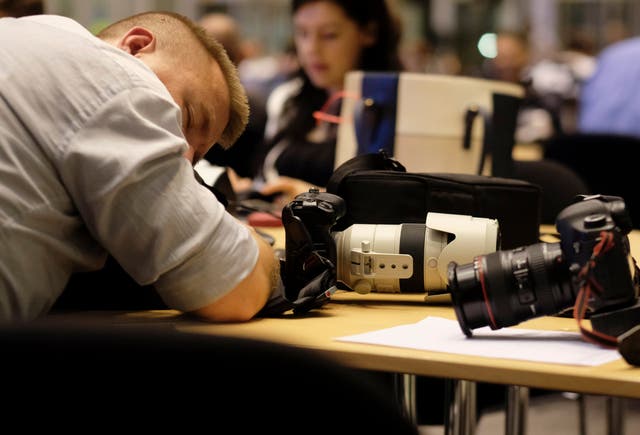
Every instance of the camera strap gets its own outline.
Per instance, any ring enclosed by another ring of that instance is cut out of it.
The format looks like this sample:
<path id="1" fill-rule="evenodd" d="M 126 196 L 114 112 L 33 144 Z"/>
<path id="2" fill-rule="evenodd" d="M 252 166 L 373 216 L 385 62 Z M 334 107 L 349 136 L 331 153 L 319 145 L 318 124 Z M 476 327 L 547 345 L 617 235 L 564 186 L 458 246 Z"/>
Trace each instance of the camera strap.
<path id="1" fill-rule="evenodd" d="M 257 315 L 257 317 L 278 317 L 282 315 L 286 312 L 292 310 L 294 314 L 303 314 L 328 302 L 332 294 L 336 292 L 335 279 L 335 270 L 328 260 L 314 253 L 313 255 L 319 257 L 312 260 L 314 262 L 322 262 L 324 269 L 310 280 L 307 284 L 300 289 L 295 300 L 289 300 L 286 295 L 286 286 L 282 278 L 282 272 L 284 269 L 284 261 L 281 259 L 281 275 L 277 286 L 272 293 L 270 298 L 262 309 Z"/>
<path id="2" fill-rule="evenodd" d="M 304 224 L 299 217 L 293 215 L 289 207 L 284 207 L 282 217 L 286 232 L 286 259 L 280 259 L 280 276 L 279 283 L 272 296 L 263 309 L 257 315 L 264 317 L 279 316 L 292 309 L 295 314 L 302 314 L 325 304 L 336 290 L 336 271 L 334 263 L 321 254 L 315 247 L 311 237 Z"/>
<path id="3" fill-rule="evenodd" d="M 640 367 L 640 325 L 638 325 L 624 333 L 618 337 L 619 345 L 619 351 L 623 358 L 631 365 Z"/>
<path id="4" fill-rule="evenodd" d="M 640 366 L 640 325 L 637 321 L 638 304 L 616 311 L 616 327 L 625 331 L 621 333 L 599 330 L 594 327 L 595 318 L 599 316 L 606 316 L 606 314 L 600 314 L 592 317 L 592 328 L 588 329 L 583 326 L 583 321 L 586 316 L 589 302 L 595 297 L 601 297 L 604 290 L 595 277 L 593 272 L 604 255 L 615 247 L 616 239 L 611 231 L 603 231 L 599 242 L 595 245 L 590 259 L 582 268 L 580 275 L 584 282 L 578 293 L 574 307 L 574 317 L 578 323 L 581 334 L 586 340 L 605 347 L 617 348 L 622 357 L 631 365 Z M 599 321 L 597 325 L 601 328 L 605 325 Z M 634 268 L 637 268 L 634 259 Z"/>
<path id="5" fill-rule="evenodd" d="M 617 347 L 617 338 L 608 334 L 592 329 L 586 328 L 583 324 L 589 306 L 588 305 L 592 297 L 601 294 L 603 290 L 600 284 L 594 277 L 593 272 L 601 256 L 614 247 L 614 237 L 612 232 L 602 231 L 600 240 L 594 247 L 590 260 L 581 269 L 579 275 L 583 279 L 583 283 L 578 293 L 574 307 L 573 317 L 577 322 L 581 333 L 586 340 L 598 344 L 608 347 Z"/>

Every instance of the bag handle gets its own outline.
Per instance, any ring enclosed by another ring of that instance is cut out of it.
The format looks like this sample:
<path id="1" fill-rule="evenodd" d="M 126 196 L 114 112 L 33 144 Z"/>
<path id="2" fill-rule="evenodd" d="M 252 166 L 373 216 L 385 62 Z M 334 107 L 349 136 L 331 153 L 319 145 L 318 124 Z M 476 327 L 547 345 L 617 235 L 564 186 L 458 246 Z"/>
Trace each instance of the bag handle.
<path id="1" fill-rule="evenodd" d="M 337 194 L 340 186 L 344 178 L 350 174 L 358 171 L 367 170 L 391 170 L 401 172 L 406 172 L 406 168 L 398 161 L 388 156 L 387 152 L 383 148 L 376 153 L 370 153 L 358 155 L 348 160 L 336 168 L 330 178 L 326 187 L 326 191 L 330 193 Z"/>
<path id="2" fill-rule="evenodd" d="M 484 127 L 481 153 L 477 171 L 477 175 L 482 175 L 486 158 L 489 153 L 489 147 L 492 125 L 492 115 L 485 109 L 476 105 L 471 105 L 466 112 L 464 122 L 464 132 L 462 140 L 463 149 L 468 150 L 471 148 L 471 140 L 474 121 L 479 114 L 482 118 Z"/>

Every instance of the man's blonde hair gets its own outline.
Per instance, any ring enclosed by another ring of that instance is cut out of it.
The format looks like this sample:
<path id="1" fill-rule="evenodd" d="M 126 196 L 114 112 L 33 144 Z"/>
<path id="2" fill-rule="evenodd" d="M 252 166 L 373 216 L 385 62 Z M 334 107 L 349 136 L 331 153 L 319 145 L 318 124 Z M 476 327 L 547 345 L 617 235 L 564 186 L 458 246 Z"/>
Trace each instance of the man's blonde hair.
<path id="1" fill-rule="evenodd" d="M 219 65 L 226 80 L 231 101 L 229 117 L 229 122 L 223 131 L 219 142 L 224 148 L 228 148 L 236 141 L 247 125 L 249 114 L 249 107 L 246 93 L 240 81 L 236 67 L 229 58 L 223 46 L 211 37 L 199 26 L 188 18 L 174 12 L 156 11 L 140 13 L 113 23 L 98 33 L 98 37 L 105 40 L 114 40 L 125 34 L 131 27 L 138 26 L 144 27 L 161 36 L 156 44 L 172 49 L 180 49 L 175 52 L 185 52 L 183 44 L 193 36 Z"/>

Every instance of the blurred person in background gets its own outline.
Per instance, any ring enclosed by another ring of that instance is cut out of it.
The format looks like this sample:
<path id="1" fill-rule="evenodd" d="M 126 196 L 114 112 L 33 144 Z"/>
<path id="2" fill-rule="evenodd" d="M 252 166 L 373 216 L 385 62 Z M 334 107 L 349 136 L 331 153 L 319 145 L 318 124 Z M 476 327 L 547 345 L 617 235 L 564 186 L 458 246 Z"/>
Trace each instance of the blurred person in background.
<path id="1" fill-rule="evenodd" d="M 552 134 L 557 135 L 574 133 L 577 129 L 577 113 L 581 89 L 586 80 L 592 75 L 595 69 L 595 50 L 593 41 L 588 36 L 576 31 L 567 43 L 565 48 L 554 52 L 532 65 L 529 71 L 530 86 L 539 100 L 542 107 L 549 111 L 554 122 Z"/>
<path id="2" fill-rule="evenodd" d="M 423 37 L 419 37 L 405 42 L 401 45 L 400 55 L 404 70 L 408 72 L 413 72 L 435 74 L 460 75 L 462 71 L 462 66 L 460 58 L 453 49 L 448 47 L 434 44 L 428 39 Z"/>
<path id="3" fill-rule="evenodd" d="M 397 19 L 384 0 L 375 0 L 364 2 L 357 0 L 292 0 L 291 7 L 294 33 L 293 38 L 300 68 L 293 78 L 274 89 L 267 103 L 267 122 L 265 134 L 265 153 L 261 163 L 262 171 L 253 187 L 265 195 L 280 195 L 279 202 L 285 204 L 298 194 L 313 186 L 324 187 L 333 171 L 336 144 L 337 124 L 315 119 L 314 112 L 325 110 L 338 116 L 340 109 L 340 99 L 329 107 L 324 109 L 325 103 L 342 91 L 346 72 L 353 70 L 384 71 L 398 71 L 402 69 L 399 57 L 400 28 Z"/>
<path id="4" fill-rule="evenodd" d="M 266 98 L 268 94 L 262 88 L 248 85 L 240 74 L 240 79 L 246 91 L 250 108 L 249 120 L 246 128 L 233 147 L 225 148 L 216 143 L 207 153 L 204 158 L 195 168 L 208 184 L 214 186 L 222 172 L 220 168 L 229 168 L 233 171 L 228 171 L 230 182 L 235 190 L 242 190 L 250 187 L 250 183 L 242 186 L 240 178 L 250 179 L 258 175 L 258 154 L 262 148 L 266 118 Z M 226 13 L 214 12 L 202 16 L 198 23 L 209 35 L 222 44 L 233 63 L 239 68 L 246 58 L 244 40 L 241 30 L 235 18 Z"/>
<path id="5" fill-rule="evenodd" d="M 410 72 L 425 72 L 430 61 L 433 55 L 433 48 L 431 43 L 424 38 L 417 38 L 403 42 L 400 47 L 400 57 L 405 71 Z"/>
<path id="6" fill-rule="evenodd" d="M 533 88 L 530 75 L 532 62 L 529 46 L 528 36 L 523 33 L 512 31 L 501 31 L 496 34 L 495 58 L 486 59 L 482 66 L 482 76 L 489 79 L 498 80 L 520 84 L 525 88 L 525 99 L 522 104 L 518 117 L 515 137 L 516 143 L 530 143 L 554 135 L 554 122 L 553 115 L 545 107 L 541 107 L 539 97 Z"/>
<path id="7" fill-rule="evenodd" d="M 43 14 L 44 12 L 44 1 L 40 0 L 0 0 L 0 17 L 18 17 Z"/>
<path id="8" fill-rule="evenodd" d="M 245 36 L 240 24 L 232 15 L 222 12 L 212 12 L 203 16 L 198 22 L 207 32 L 224 46 L 233 62 L 237 65 L 241 81 L 248 93 L 265 100 L 275 86 L 285 80 L 296 68 L 289 62 L 295 58 L 294 52 L 288 47 L 284 47 L 281 53 L 265 54 L 261 42 Z"/>
<path id="9" fill-rule="evenodd" d="M 578 120 L 578 132 L 583 133 L 613 134 L 640 137 L 640 110 L 637 105 L 640 97 L 640 61 L 640 37 L 634 37 L 617 42 L 606 47 L 597 57 L 595 71 L 582 87 L 579 103 Z"/>
<path id="10" fill-rule="evenodd" d="M 525 90 L 525 97 L 519 114 L 516 135 L 516 143 L 535 143 L 575 129 L 575 107 L 580 85 L 591 72 L 588 53 L 578 52 L 578 46 L 572 46 L 565 50 L 550 54 L 540 59 L 535 59 L 531 53 L 527 34 L 513 31 L 501 31 L 496 34 L 496 57 L 485 61 L 482 74 L 485 78 L 499 80 L 521 84 Z"/>
<path id="11" fill-rule="evenodd" d="M 495 58 L 487 59 L 483 65 L 483 75 L 488 78 L 493 79 L 516 83 L 522 82 L 526 77 L 527 69 L 531 62 L 529 48 L 528 37 L 526 34 L 512 31 L 501 31 L 496 34 L 495 43 Z"/>

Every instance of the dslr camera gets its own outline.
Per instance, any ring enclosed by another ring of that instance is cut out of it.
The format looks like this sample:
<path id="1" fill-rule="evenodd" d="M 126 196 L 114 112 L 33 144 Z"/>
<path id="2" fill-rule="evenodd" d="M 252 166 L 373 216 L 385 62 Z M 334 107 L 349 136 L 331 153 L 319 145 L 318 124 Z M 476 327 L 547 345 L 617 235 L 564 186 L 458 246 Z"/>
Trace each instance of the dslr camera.
<path id="1" fill-rule="evenodd" d="M 411 292 L 445 292 L 447 288 L 447 266 L 451 261 L 463 262 L 470 261 L 477 255 L 494 252 L 499 248 L 500 232 L 497 220 L 452 214 L 428 213 L 424 224 L 404 223 L 396 225 L 380 224 L 354 224 L 342 231 L 332 231 L 332 227 L 345 213 L 346 207 L 343 199 L 336 195 L 312 189 L 299 195 L 283 208 L 282 217 L 285 233 L 285 281 L 292 292 L 302 287 L 307 277 L 301 272 L 310 268 L 307 243 L 300 243 L 306 238 L 311 241 L 312 250 L 335 266 L 336 287 L 364 294 L 374 291 L 390 293 Z M 290 299 L 296 294 L 289 294 Z"/>
<path id="2" fill-rule="evenodd" d="M 592 330 L 610 337 L 618 337 L 640 324 L 640 306 L 638 302 L 639 276 L 635 260 L 631 255 L 628 234 L 633 227 L 622 197 L 600 195 L 580 195 L 557 215 L 556 226 L 560 241 L 552 243 L 543 242 L 506 251 L 499 251 L 475 257 L 472 262 L 465 264 L 449 263 L 448 268 L 448 281 L 453 304 L 460 327 L 467 336 L 471 336 L 473 329 L 488 326 L 493 330 L 514 325 L 529 319 L 545 315 L 555 315 L 580 305 L 580 292 L 589 286 L 591 297 L 584 301 L 584 314 L 589 316 Z"/>

